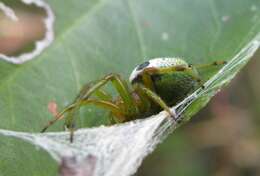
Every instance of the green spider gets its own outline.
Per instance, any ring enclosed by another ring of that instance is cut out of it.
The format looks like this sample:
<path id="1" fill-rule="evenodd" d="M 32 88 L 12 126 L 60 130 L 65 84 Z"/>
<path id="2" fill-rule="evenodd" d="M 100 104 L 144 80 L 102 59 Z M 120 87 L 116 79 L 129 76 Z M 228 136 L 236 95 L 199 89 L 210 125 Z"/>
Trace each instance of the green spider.
<path id="1" fill-rule="evenodd" d="M 72 104 L 68 106 L 43 128 L 42 133 L 50 126 L 58 120 L 62 119 L 66 112 L 65 122 L 65 126 L 70 132 L 70 141 L 73 141 L 74 124 L 75 118 L 75 113 L 79 110 L 81 106 L 92 104 L 110 111 L 110 118 L 111 124 L 121 123 L 141 118 L 144 118 L 164 110 L 168 113 L 170 117 L 175 117 L 175 114 L 168 108 L 175 105 L 198 87 L 204 87 L 201 79 L 198 73 L 197 68 L 221 65 L 225 64 L 225 61 L 219 61 L 209 64 L 200 65 L 194 66 L 179 58 L 155 58 L 138 65 L 131 74 L 129 80 L 132 86 L 131 89 L 125 81 L 117 74 L 111 73 L 99 80 L 90 82 L 84 86 Z M 119 96 L 114 98 L 108 93 L 101 89 L 105 85 L 110 81 L 117 91 Z"/>

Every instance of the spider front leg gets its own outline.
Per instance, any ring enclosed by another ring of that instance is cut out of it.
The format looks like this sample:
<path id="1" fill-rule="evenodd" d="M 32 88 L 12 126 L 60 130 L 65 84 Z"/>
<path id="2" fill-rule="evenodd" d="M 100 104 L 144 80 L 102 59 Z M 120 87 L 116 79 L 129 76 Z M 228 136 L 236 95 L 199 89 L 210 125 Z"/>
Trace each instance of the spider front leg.
<path id="1" fill-rule="evenodd" d="M 201 88 L 204 89 L 205 87 L 201 78 L 200 77 L 200 76 L 197 71 L 197 69 L 200 69 L 214 67 L 219 66 L 227 64 L 227 61 L 214 61 L 214 62 L 207 64 L 191 65 L 190 63 L 189 67 L 195 71 L 193 72 L 197 74 L 193 74 L 193 77 L 195 81 L 197 81 Z"/>
<path id="2" fill-rule="evenodd" d="M 154 87 L 153 82 L 151 78 L 151 75 L 159 72 L 163 70 L 159 70 L 155 68 L 146 68 L 143 70 L 142 77 L 143 83 L 144 85 L 137 83 L 134 84 L 135 89 L 142 93 L 141 94 L 145 95 L 151 99 L 163 109 L 172 117 L 175 119 L 176 114 L 172 112 L 168 106 L 162 99 L 161 97 L 157 95 L 154 91 Z"/>
<path id="3" fill-rule="evenodd" d="M 58 120 L 62 119 L 64 114 L 67 113 L 65 124 L 66 127 L 70 130 L 71 134 L 71 141 L 73 140 L 74 124 L 75 114 L 79 109 L 82 105 L 91 103 L 108 109 L 120 120 L 118 121 L 124 121 L 125 116 L 129 117 L 132 116 L 138 112 L 138 109 L 131 95 L 131 93 L 126 83 L 121 79 L 119 75 L 115 74 L 110 74 L 99 80 L 88 84 L 83 87 L 80 93 L 75 100 L 73 104 L 70 105 L 57 115 L 54 120 L 50 121 L 43 129 L 42 132 L 46 131 L 49 126 L 50 126 Z M 100 88 L 107 84 L 110 80 L 111 81 L 113 86 L 115 87 L 121 98 L 123 102 L 124 107 L 125 108 L 121 109 L 110 101 L 105 101 L 104 99 L 108 100 L 111 97 L 103 91 L 100 90 Z M 98 97 L 102 97 L 103 100 L 95 100 L 97 101 L 91 100 L 90 102 L 89 97 L 96 93 Z M 115 111 L 115 110 L 112 106 L 116 107 L 121 110 Z"/>
<path id="4" fill-rule="evenodd" d="M 73 113 L 72 111 L 76 111 L 74 110 L 78 107 L 74 105 L 77 103 L 75 102 L 80 102 L 80 101 L 84 95 L 85 95 L 87 91 L 88 92 L 91 87 L 93 86 L 94 82 L 92 82 L 94 81 L 90 82 L 84 86 L 83 87 L 80 92 L 78 96 L 75 99 L 72 104 L 69 105 L 55 116 L 55 118 L 47 123 L 47 124 L 41 131 L 41 133 L 45 132 L 49 127 L 55 123 L 55 122 L 64 118 L 64 114 L 68 112 Z"/>
<path id="5" fill-rule="evenodd" d="M 214 61 L 214 62 L 207 64 L 198 64 L 197 66 L 197 64 L 193 66 L 194 65 L 189 65 L 195 67 L 197 69 L 204 68 L 213 67 L 211 66 L 215 67 L 213 66 L 219 66 L 227 64 L 227 61 Z"/>
<path id="6" fill-rule="evenodd" d="M 93 99 L 86 99 L 88 100 L 83 100 L 79 102 L 76 102 L 70 105 L 58 114 L 56 118 L 48 123 L 44 129 L 40 132 L 42 132 L 46 131 L 47 128 L 61 118 L 58 117 L 63 117 L 67 112 L 66 123 L 65 121 L 65 126 L 70 130 L 71 134 L 73 134 L 74 128 L 73 129 L 73 124 L 74 116 L 70 116 L 71 115 L 70 113 L 81 106 L 92 104 L 105 109 L 109 110 L 115 116 L 119 118 L 123 118 L 123 112 L 118 106 L 113 103 L 109 101 Z M 72 140 L 72 136 L 74 135 L 71 135 L 71 142 Z M 69 117 L 68 115 L 69 114 Z"/>
<path id="7" fill-rule="evenodd" d="M 150 98 L 156 103 L 163 109 L 172 117 L 175 119 L 176 116 L 175 113 L 173 113 L 166 103 L 161 99 L 161 97 L 156 94 L 156 93 L 149 89 L 141 85 L 138 85 L 139 89 L 145 93 L 143 94 L 145 94 Z"/>
<path id="8" fill-rule="evenodd" d="M 93 82 L 90 82 L 84 86 L 80 92 L 80 93 L 74 102 L 74 107 L 70 110 L 67 111 L 67 116 L 65 119 L 64 127 L 70 131 L 70 140 L 72 143 L 73 139 L 73 134 L 75 130 L 75 118 L 77 114 L 76 114 L 79 110 L 81 106 L 89 104 L 91 104 L 91 103 L 97 106 L 99 106 L 111 111 L 111 112 L 115 112 L 115 106 L 112 102 L 112 96 L 108 93 L 103 90 L 97 89 L 95 93 L 94 94 L 101 100 L 99 101 L 95 101 L 87 99 L 87 101 L 83 99 L 83 98 L 86 93 L 91 87 L 92 84 L 93 86 Z M 115 114 L 117 113 L 112 113 Z"/>
<path id="9" fill-rule="evenodd" d="M 130 89 L 128 87 L 126 82 L 117 74 L 112 73 L 97 81 L 91 86 L 85 86 L 88 88 L 83 88 L 83 91 L 81 91 L 81 95 L 79 99 L 79 101 L 83 99 L 87 99 L 92 95 L 95 93 L 104 96 L 104 92 L 98 91 L 99 89 L 105 85 L 110 81 L 119 94 L 119 95 L 126 106 L 125 106 L 127 114 L 136 114 L 137 110 L 137 108 L 133 99 L 131 95 Z"/>
<path id="10" fill-rule="evenodd" d="M 72 104 L 71 107 L 78 108 L 82 106 L 85 106 L 90 104 L 94 105 L 98 107 L 100 107 L 107 110 L 111 112 L 115 118 L 116 117 L 120 122 L 120 118 L 123 121 L 125 117 L 124 112 L 120 107 L 116 105 L 112 102 L 111 101 L 99 100 L 91 98 L 90 98 L 86 100 L 83 100 L 79 103 Z M 66 118 L 65 125 L 69 129 L 70 133 L 70 140 L 72 143 L 73 139 L 73 135 L 75 128 L 74 129 L 74 124 L 75 116 L 68 116 L 71 118 Z M 70 113 L 69 111 L 68 109 L 68 113 Z"/>

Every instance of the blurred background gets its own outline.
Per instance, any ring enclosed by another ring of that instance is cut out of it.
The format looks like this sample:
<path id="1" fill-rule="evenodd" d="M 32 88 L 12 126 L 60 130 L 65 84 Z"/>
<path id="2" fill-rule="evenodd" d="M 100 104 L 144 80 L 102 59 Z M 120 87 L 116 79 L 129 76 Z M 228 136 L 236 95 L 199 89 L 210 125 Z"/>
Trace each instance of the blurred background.
<path id="1" fill-rule="evenodd" d="M 193 118 L 190 122 L 178 129 L 172 134 L 150 155 L 145 160 L 136 175 L 141 176 L 217 176 L 260 176 L 260 92 L 260 77 L 259 73 L 260 61 L 260 50 L 251 61 L 232 82 L 229 86 L 216 95 L 205 108 Z M 34 46 L 34 41 L 42 38 L 44 34 L 44 29 L 42 20 L 45 15 L 40 9 L 24 7 L 18 7 L 16 12 L 20 22 L 14 22 L 7 18 L 0 11 L 0 52 L 10 56 L 14 56 L 22 52 L 31 50 Z"/>

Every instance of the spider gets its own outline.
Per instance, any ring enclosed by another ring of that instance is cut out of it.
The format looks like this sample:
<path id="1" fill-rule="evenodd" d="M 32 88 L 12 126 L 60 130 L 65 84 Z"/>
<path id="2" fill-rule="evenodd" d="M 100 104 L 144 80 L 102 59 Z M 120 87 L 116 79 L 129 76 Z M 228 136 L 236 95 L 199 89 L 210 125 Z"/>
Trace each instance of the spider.
<path id="1" fill-rule="evenodd" d="M 41 132 L 44 132 L 49 127 L 57 121 L 65 117 L 65 128 L 70 131 L 70 141 L 73 141 L 74 124 L 75 118 L 75 113 L 79 110 L 81 106 L 92 104 L 110 111 L 110 120 L 111 124 L 121 123 L 141 118 L 144 118 L 164 110 L 169 114 L 169 117 L 173 117 L 176 115 L 168 108 L 175 105 L 198 87 L 204 88 L 201 78 L 197 70 L 198 68 L 216 66 L 225 64 L 225 61 L 217 61 L 210 64 L 196 65 L 192 65 L 180 58 L 155 58 L 138 65 L 132 72 L 129 79 L 132 87 L 129 87 L 126 81 L 122 79 L 120 75 L 113 73 L 109 74 L 98 80 L 87 83 L 82 89 L 72 104 L 69 105 L 44 127 Z M 120 96 L 114 98 L 107 92 L 101 89 L 104 86 L 110 81 L 114 87 Z"/>

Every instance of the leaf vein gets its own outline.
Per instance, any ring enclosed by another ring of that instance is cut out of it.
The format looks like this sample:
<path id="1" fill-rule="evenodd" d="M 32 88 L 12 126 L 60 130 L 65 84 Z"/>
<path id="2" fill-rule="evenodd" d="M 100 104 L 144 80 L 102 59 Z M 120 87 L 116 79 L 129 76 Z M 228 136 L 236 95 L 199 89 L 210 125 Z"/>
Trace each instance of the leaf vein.
<path id="1" fill-rule="evenodd" d="M 141 52 L 141 53 L 143 60 L 145 60 L 147 56 L 146 51 L 146 50 L 143 34 L 142 35 L 140 24 L 139 26 L 138 21 L 133 9 L 132 4 L 131 6 L 131 1 L 128 0 L 126 1 L 130 16 L 131 16 L 133 23 L 137 36 Z"/>

